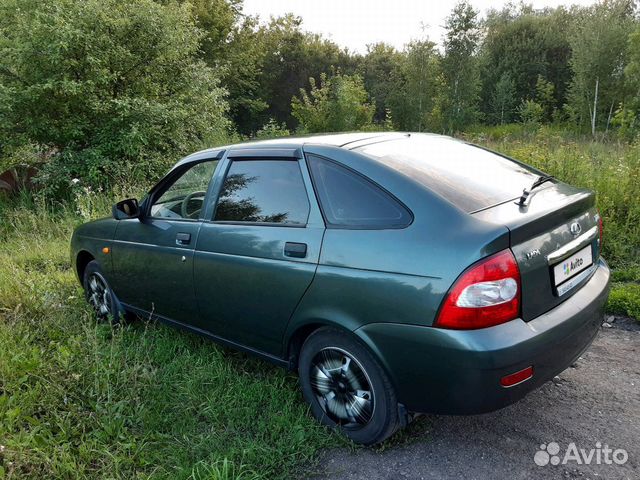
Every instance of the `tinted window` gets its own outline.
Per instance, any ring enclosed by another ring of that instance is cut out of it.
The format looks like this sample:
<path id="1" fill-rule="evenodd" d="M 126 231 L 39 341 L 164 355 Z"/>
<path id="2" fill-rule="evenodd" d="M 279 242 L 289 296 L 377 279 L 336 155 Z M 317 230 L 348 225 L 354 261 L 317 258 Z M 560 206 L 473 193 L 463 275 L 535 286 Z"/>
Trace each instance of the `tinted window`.
<path id="1" fill-rule="evenodd" d="M 330 225 L 345 227 L 374 228 L 395 228 L 407 226 L 411 221 L 411 214 L 396 200 L 375 184 L 364 177 L 334 162 L 309 154 L 308 159 L 313 178 L 326 220 Z"/>
<path id="2" fill-rule="evenodd" d="M 231 164 L 221 191 L 214 220 L 224 221 L 274 223 L 302 225 L 306 224 L 309 212 L 308 198 L 299 166 L 297 161 L 268 160 L 238 160 Z"/>
<path id="3" fill-rule="evenodd" d="M 524 188 L 528 188 L 537 177 L 537 173 L 524 166 L 486 150 L 450 138 L 425 135 L 413 135 L 409 138 L 384 142 L 360 147 L 358 151 L 395 169 L 418 181 L 465 211 L 470 212 L 515 198 L 521 195 Z"/>
<path id="4" fill-rule="evenodd" d="M 151 207 L 151 216 L 160 218 L 187 219 L 198 219 L 202 209 L 208 186 L 218 161 L 216 159 L 195 164 L 175 180 L 173 184 L 157 199 Z"/>

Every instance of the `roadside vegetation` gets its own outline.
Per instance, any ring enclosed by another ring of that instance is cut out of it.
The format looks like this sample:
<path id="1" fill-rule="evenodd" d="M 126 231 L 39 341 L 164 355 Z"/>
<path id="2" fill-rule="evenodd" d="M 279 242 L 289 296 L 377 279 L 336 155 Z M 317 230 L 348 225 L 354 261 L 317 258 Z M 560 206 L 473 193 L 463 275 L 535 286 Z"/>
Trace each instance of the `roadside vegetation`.
<path id="1" fill-rule="evenodd" d="M 592 6 L 536 10 L 523 4 L 481 14 L 462 1 L 446 21 L 441 49 L 429 38 L 414 39 L 401 52 L 386 44 L 373 44 L 360 56 L 304 29 L 300 19 L 290 15 L 265 22 L 242 14 L 242 0 L 0 0 L 0 463 L 0 478 L 171 478 L 216 479 L 293 478 L 309 471 L 320 448 L 346 444 L 312 420 L 298 390 L 295 375 L 189 334 L 143 320 L 120 326 L 95 324 L 69 263 L 69 237 L 76 224 L 109 214 L 111 202 L 132 195 L 139 197 L 180 157 L 198 149 L 251 138 L 268 138 L 321 131 L 378 130 L 430 131 L 455 135 L 525 161 L 567 182 L 595 190 L 604 223 L 604 254 L 614 270 L 614 286 L 607 308 L 611 314 L 640 318 L 640 19 L 632 0 L 608 1 Z M 403 441 L 421 430 L 419 425 L 390 441 Z"/>
<path id="2" fill-rule="evenodd" d="M 98 325 L 84 302 L 83 292 L 71 270 L 68 257 L 70 232 L 82 218 L 74 211 L 51 212 L 39 206 L 21 207 L 3 211 L 0 241 L 0 478 L 174 478 L 216 479 L 291 478 L 294 467 L 312 461 L 319 448 L 339 441 L 310 416 L 299 392 L 296 377 L 279 368 L 216 345 L 197 336 L 141 320 L 122 326 Z M 106 201 L 94 206 L 96 214 L 106 214 Z"/>

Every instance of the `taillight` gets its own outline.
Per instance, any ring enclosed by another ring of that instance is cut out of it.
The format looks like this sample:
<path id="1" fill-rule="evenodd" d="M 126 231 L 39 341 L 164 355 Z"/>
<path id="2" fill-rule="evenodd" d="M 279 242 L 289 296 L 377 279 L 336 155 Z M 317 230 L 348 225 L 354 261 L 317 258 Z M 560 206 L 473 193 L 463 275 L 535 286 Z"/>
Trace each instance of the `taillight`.
<path id="1" fill-rule="evenodd" d="M 435 325 L 437 327 L 453 329 L 474 329 L 483 328 L 503 323 L 517 318 L 520 313 L 520 303 L 521 281 L 518 267 L 511 250 L 507 249 L 484 259 L 473 265 L 461 275 L 450 290 L 441 307 Z"/>

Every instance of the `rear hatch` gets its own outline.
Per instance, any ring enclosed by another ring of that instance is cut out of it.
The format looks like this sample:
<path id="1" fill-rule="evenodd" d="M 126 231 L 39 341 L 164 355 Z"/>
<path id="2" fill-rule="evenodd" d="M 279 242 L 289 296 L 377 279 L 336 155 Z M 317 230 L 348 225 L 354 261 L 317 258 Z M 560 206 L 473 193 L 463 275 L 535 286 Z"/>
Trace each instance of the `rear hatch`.
<path id="1" fill-rule="evenodd" d="M 474 217 L 493 223 L 504 225 L 510 230 L 511 247 L 520 269 L 522 285 L 522 317 L 527 322 L 546 312 L 570 297 L 589 279 L 595 270 L 600 253 L 599 219 L 595 204 L 595 194 L 590 191 L 575 188 L 559 182 L 548 182 L 534 190 L 526 207 L 519 206 L 516 201 L 510 201 L 472 213 Z"/>

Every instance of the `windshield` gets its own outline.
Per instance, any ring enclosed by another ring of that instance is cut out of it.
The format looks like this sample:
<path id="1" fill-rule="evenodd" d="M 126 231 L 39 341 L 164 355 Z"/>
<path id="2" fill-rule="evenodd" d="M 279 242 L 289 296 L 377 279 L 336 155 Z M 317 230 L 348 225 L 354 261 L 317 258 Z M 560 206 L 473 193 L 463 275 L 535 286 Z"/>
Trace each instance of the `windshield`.
<path id="1" fill-rule="evenodd" d="M 539 172 L 481 148 L 454 139 L 432 135 L 417 134 L 410 137 L 368 145 L 355 149 L 367 156 L 409 176 L 443 197 L 466 212 L 472 212 L 519 197 L 525 188 L 529 188 L 538 176 Z"/>

